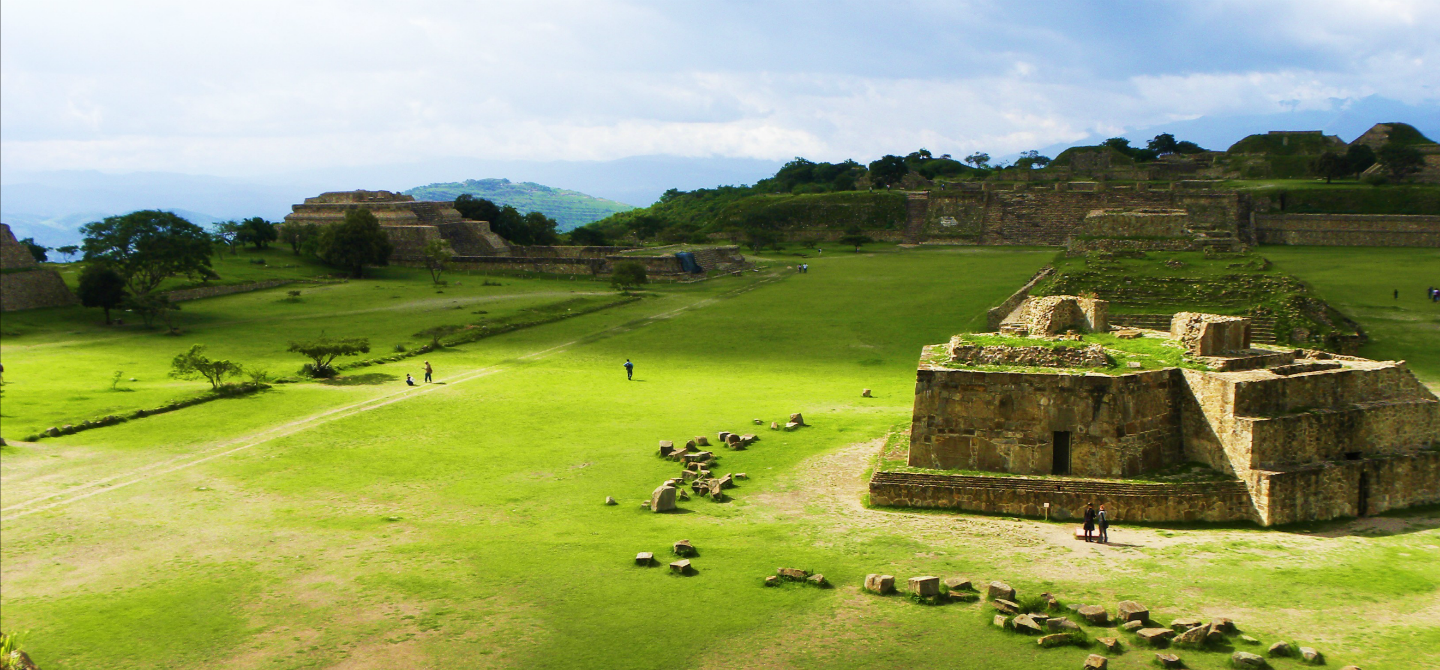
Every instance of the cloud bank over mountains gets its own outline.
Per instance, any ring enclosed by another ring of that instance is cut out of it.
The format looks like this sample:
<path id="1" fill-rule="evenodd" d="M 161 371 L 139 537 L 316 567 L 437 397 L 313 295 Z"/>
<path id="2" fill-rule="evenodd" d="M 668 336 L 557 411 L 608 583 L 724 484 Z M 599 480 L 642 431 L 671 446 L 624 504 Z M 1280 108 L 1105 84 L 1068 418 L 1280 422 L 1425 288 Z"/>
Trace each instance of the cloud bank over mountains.
<path id="1" fill-rule="evenodd" d="M 978 150 L 1000 155 L 1199 119 L 1316 113 L 1335 115 L 1373 95 L 1427 117 L 1405 120 L 1434 135 L 1440 95 L 1440 3 L 1422 1 L 1128 2 L 742 2 L 690 4 L 612 1 L 497 3 L 445 2 L 106 3 L 101 2 L 5 3 L 0 33 L 0 171 L 80 170 L 181 172 L 255 179 L 279 173 L 463 159 L 490 161 L 602 161 L 645 155 L 783 160 L 800 154 L 817 160 L 862 159 L 921 147 L 957 155 Z M 451 174 L 450 179 L 519 175 Z"/>

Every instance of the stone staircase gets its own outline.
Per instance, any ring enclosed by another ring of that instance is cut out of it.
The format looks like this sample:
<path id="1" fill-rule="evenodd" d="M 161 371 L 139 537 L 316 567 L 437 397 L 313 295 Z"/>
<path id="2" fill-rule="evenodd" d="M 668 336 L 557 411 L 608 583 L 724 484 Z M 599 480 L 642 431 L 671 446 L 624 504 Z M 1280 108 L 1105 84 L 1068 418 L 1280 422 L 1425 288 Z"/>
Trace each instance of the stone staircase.
<path id="1" fill-rule="evenodd" d="M 925 191 L 907 193 L 906 228 L 903 239 L 905 244 L 919 244 L 922 240 L 929 203 L 929 193 Z"/>

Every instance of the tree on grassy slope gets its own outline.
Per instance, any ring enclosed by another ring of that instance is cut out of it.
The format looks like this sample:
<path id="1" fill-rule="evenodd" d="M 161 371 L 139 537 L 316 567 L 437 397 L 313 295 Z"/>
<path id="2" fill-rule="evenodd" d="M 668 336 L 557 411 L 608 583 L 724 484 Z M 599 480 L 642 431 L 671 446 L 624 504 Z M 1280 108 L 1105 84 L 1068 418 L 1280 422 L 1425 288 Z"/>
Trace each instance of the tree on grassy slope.
<path id="1" fill-rule="evenodd" d="M 317 250 L 319 256 L 324 262 L 349 271 L 356 278 L 362 277 L 365 265 L 386 266 L 394 247 L 374 216 L 367 208 L 347 211 L 342 222 L 328 226 L 321 232 Z"/>
<path id="2" fill-rule="evenodd" d="M 147 328 L 152 327 L 156 320 L 162 320 L 166 325 L 168 330 L 177 332 L 171 320 L 172 313 L 181 309 L 179 305 L 171 301 L 166 295 L 157 293 L 148 293 L 128 296 L 121 302 L 120 307 L 138 314 Z"/>
<path id="3" fill-rule="evenodd" d="M 111 325 L 110 310 L 119 307 L 127 296 L 124 277 L 106 263 L 89 263 L 80 275 L 77 294 L 83 306 L 103 308 L 106 325 Z"/>
<path id="4" fill-rule="evenodd" d="M 1420 171 L 1424 166 L 1424 158 L 1420 151 L 1413 146 L 1405 145 L 1389 142 L 1382 146 L 1376 153 L 1377 159 L 1391 178 L 1398 181 Z"/>
<path id="5" fill-rule="evenodd" d="M 106 262 L 123 276 L 131 293 L 137 295 L 148 293 L 168 278 L 179 275 L 213 278 L 217 276 L 211 269 L 211 238 L 198 226 L 173 213 L 155 210 L 142 210 L 125 215 L 108 217 L 102 221 L 83 225 L 85 260 Z"/>
<path id="6" fill-rule="evenodd" d="M 422 250 L 421 254 L 426 268 L 430 273 L 434 284 L 440 284 L 440 277 L 454 253 L 448 241 L 441 239 L 430 241 Z"/>
<path id="7" fill-rule="evenodd" d="M 1311 168 L 1318 176 L 1325 178 L 1327 184 L 1331 183 L 1332 179 L 1350 174 L 1350 164 L 1344 157 L 1333 152 L 1325 152 L 1313 161 Z"/>
<path id="8" fill-rule="evenodd" d="M 868 167 L 871 182 L 877 186 L 888 186 L 899 183 L 908 173 L 909 169 L 903 158 L 895 155 L 887 155 L 870 163 Z"/>
<path id="9" fill-rule="evenodd" d="M 238 254 L 238 248 L 241 243 L 239 237 L 241 230 L 241 226 L 237 221 L 230 221 L 216 222 L 211 224 L 211 234 L 214 240 L 225 245 L 232 254 Z"/>
<path id="10" fill-rule="evenodd" d="M 612 273 L 611 280 L 612 287 L 625 291 L 635 288 L 648 283 L 648 276 L 645 266 L 637 261 L 624 261 L 616 264 Z"/>
<path id="11" fill-rule="evenodd" d="M 213 360 L 204 355 L 205 345 L 195 344 L 187 352 L 177 355 L 172 361 L 170 376 L 179 379 L 189 379 L 204 378 L 212 384 L 212 389 L 219 389 L 223 384 L 226 377 L 240 375 L 243 370 L 242 365 L 226 360 Z"/>
<path id="12" fill-rule="evenodd" d="M 856 254 L 860 251 L 863 244 L 874 242 L 873 238 L 866 235 L 859 229 L 850 229 L 844 236 L 840 237 L 837 241 L 845 245 L 854 246 Z"/>
<path id="13" fill-rule="evenodd" d="M 79 252 L 80 248 L 75 245 L 66 245 L 64 246 L 57 247 L 53 250 L 61 254 L 64 258 L 64 262 L 68 263 L 75 254 Z"/>
<path id="14" fill-rule="evenodd" d="M 279 236 L 275 226 L 261 217 L 253 217 L 240 222 L 237 239 L 240 243 L 253 245 L 257 250 L 268 247 L 269 243 L 277 240 Z"/>
<path id="15" fill-rule="evenodd" d="M 301 373 L 314 377 L 328 377 L 336 374 L 331 364 L 339 356 L 351 356 L 369 352 L 370 346 L 367 338 L 331 338 L 323 336 L 314 340 L 298 341 L 290 341 L 287 352 L 298 353 L 312 360 L 302 368 Z"/>

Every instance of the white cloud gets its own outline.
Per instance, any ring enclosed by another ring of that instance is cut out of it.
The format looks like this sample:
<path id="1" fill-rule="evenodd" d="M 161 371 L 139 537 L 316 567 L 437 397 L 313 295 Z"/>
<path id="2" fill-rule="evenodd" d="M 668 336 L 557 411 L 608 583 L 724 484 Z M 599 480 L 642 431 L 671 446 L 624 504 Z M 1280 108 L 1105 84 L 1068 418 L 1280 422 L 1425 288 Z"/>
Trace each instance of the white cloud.
<path id="1" fill-rule="evenodd" d="M 1197 116 L 1265 113 L 1284 108 L 1319 109 L 1370 94 L 1434 106 L 1440 95 L 1439 3 L 1414 1 L 1238 2 L 1165 3 L 1123 16 L 1107 3 L 842 4 L 750 3 L 680 7 L 662 2 L 392 3 L 168 3 L 6 2 L 0 10 L 0 169 L 17 170 L 80 168 L 245 174 L 297 168 L 421 161 L 440 157 L 602 159 L 653 153 L 770 158 L 862 159 L 919 148 L 959 155 L 980 149 L 996 155 Z"/>

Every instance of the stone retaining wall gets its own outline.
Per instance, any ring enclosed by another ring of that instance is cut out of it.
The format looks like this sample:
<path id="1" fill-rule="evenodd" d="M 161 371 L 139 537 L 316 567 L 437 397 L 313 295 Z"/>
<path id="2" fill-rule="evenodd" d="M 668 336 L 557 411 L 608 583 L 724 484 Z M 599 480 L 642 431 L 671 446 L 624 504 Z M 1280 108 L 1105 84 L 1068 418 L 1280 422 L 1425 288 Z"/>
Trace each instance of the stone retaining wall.
<path id="1" fill-rule="evenodd" d="M 1362 215 L 1338 214 L 1255 214 L 1254 219 L 1256 238 L 1260 244 L 1294 245 L 1425 247 L 1440 247 L 1440 215 Z"/>
<path id="2" fill-rule="evenodd" d="M 1440 452 L 1432 450 L 1388 457 L 1326 463 L 1304 468 L 1282 471 L 1256 471 L 1255 476 L 1256 503 L 1264 524 L 1273 525 L 1374 514 L 1416 505 L 1440 503 Z"/>
<path id="3" fill-rule="evenodd" d="M 1068 473 L 1081 476 L 1116 477 L 1152 472 L 1182 462 L 1179 404 L 1175 396 L 1181 384 L 1175 369 L 1113 376 L 953 370 L 924 365 L 918 370 L 908 465 L 931 469 L 967 469 L 1029 475 L 1053 474 L 1056 432 L 1068 432 Z"/>
<path id="4" fill-rule="evenodd" d="M 1247 197 L 1234 192 L 1211 192 L 1188 190 L 1133 190 L 1101 189 L 1087 191 L 1027 189 L 1006 191 L 930 191 L 927 197 L 911 202 L 906 229 L 912 232 L 911 242 L 922 242 L 931 238 L 960 239 L 987 245 L 1061 245 L 1083 230 L 1084 220 L 1095 209 L 1162 209 L 1184 211 L 1192 233 L 1240 240 L 1249 239 L 1249 202 Z"/>
<path id="5" fill-rule="evenodd" d="M 1236 480 L 1207 483 L 1144 483 L 1062 478 L 1034 479 L 1017 477 L 916 474 L 879 471 L 875 473 L 868 485 L 871 505 L 951 509 L 997 514 L 1037 517 L 1045 516 L 1045 503 L 1050 503 L 1049 514 L 1050 519 L 1081 519 L 1086 504 L 1105 505 L 1108 517 L 1114 524 L 1204 521 L 1209 522 L 1258 521 L 1245 483 Z"/>
<path id="6" fill-rule="evenodd" d="M 1039 282 L 1053 274 L 1054 268 L 1050 266 L 1045 266 L 1024 285 L 1010 296 L 998 306 L 987 311 L 987 331 L 998 331 L 1002 322 L 1029 297 L 1029 293 Z"/>

